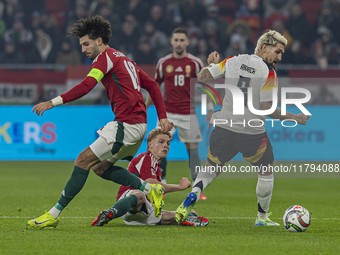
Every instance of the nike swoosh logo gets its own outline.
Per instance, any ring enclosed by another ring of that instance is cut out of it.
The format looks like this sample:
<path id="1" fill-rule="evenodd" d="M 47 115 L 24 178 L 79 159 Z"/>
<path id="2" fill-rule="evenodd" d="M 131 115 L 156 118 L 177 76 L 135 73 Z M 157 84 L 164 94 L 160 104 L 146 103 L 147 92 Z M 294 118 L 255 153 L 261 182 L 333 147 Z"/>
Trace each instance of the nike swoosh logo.
<path id="1" fill-rule="evenodd" d="M 41 222 L 40 223 L 35 221 L 34 222 L 35 225 L 40 225 L 44 223 L 48 222 L 48 220 Z"/>

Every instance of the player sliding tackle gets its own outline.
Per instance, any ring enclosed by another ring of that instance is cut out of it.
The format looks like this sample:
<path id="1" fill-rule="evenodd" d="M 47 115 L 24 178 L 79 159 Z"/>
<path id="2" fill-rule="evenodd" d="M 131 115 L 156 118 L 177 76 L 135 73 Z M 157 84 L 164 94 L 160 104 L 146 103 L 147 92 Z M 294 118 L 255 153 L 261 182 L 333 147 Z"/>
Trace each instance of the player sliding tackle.
<path id="1" fill-rule="evenodd" d="M 287 43 L 286 38 L 276 31 L 270 30 L 258 38 L 255 54 L 249 55 L 242 55 L 232 56 L 219 63 L 219 54 L 216 52 L 211 53 L 208 58 L 208 62 L 209 66 L 202 69 L 198 77 L 199 81 L 206 82 L 225 76 L 225 84 L 231 85 L 243 88 L 251 87 L 253 91 L 253 95 L 252 100 L 254 108 L 260 110 L 267 110 L 271 108 L 273 100 L 273 95 L 272 91 L 278 87 L 277 80 L 277 76 L 275 71 L 276 65 L 281 59 L 284 52 L 284 47 Z M 273 166 L 274 158 L 272 146 L 263 125 L 257 126 L 229 125 L 220 123 L 216 125 L 210 136 L 209 145 L 209 152 L 207 157 L 206 166 L 222 166 L 233 158 L 239 152 L 243 154 L 243 158 L 255 166 L 261 167 L 260 168 L 256 190 L 258 201 L 258 213 L 255 222 L 255 226 L 275 226 L 280 225 L 268 219 L 268 212 L 273 189 L 273 183 L 274 181 L 273 172 L 267 171 L 262 171 L 261 166 Z M 187 196 L 183 203 L 177 208 L 176 215 L 177 222 L 180 223 L 185 219 L 191 209 L 198 200 L 200 194 L 221 172 L 199 172 L 192 190 Z M 244 115 L 235 115 L 233 112 L 233 105 L 232 94 L 226 88 L 226 91 L 221 111 L 216 112 L 212 115 L 211 124 L 217 119 L 232 120 L 238 123 L 247 122 L 255 119 L 262 123 L 265 122 L 266 116 L 254 114 L 244 105 Z M 276 108 L 272 114 L 268 115 L 270 118 L 282 120 L 287 119 L 295 120 L 299 124 L 305 125 L 309 117 L 301 113 L 297 115 L 288 112 L 282 116 L 280 108 Z"/>
<path id="2" fill-rule="evenodd" d="M 124 220 L 127 225 L 154 225 L 158 224 L 167 225 L 172 225 L 177 224 L 175 217 L 175 211 L 167 211 L 163 210 L 161 214 L 157 217 L 154 212 L 152 205 L 143 192 L 130 187 L 121 186 L 117 195 L 117 202 L 109 209 L 102 211 L 96 219 L 92 222 L 92 226 L 103 226 L 113 219 L 120 217 Z M 160 129 L 153 129 L 147 137 L 148 148 L 147 146 L 147 152 L 139 154 L 138 156 L 133 159 L 129 165 L 128 170 L 131 174 L 134 174 L 146 182 L 152 184 L 160 184 L 162 173 L 159 165 L 162 160 L 165 159 L 170 148 L 171 134 Z M 191 213 L 181 225 L 198 226 L 206 226 L 209 222 L 206 218 L 200 217 L 192 210 Z M 180 181 L 178 185 L 170 184 L 163 184 L 165 193 L 184 190 L 191 187 L 191 183 L 188 179 L 183 177 Z"/>
<path id="3" fill-rule="evenodd" d="M 88 93 L 101 81 L 107 91 L 115 117 L 114 121 L 110 122 L 98 131 L 99 137 L 95 142 L 79 154 L 75 161 L 73 172 L 64 189 L 57 203 L 50 211 L 35 219 L 28 221 L 28 225 L 38 228 L 51 227 L 57 227 L 59 220 L 59 214 L 82 189 L 87 179 L 90 169 L 103 178 L 126 186 L 130 186 L 140 190 L 147 195 L 154 207 L 156 217 L 160 214 L 162 209 L 162 199 L 163 187 L 158 184 L 150 184 L 135 176 L 122 167 L 113 165 L 120 159 L 126 159 L 131 160 L 140 147 L 147 130 L 146 117 L 146 110 L 141 90 L 141 86 L 147 90 L 155 103 L 162 130 L 169 131 L 173 125 L 167 118 L 159 86 L 131 60 L 122 53 L 108 46 L 111 35 L 111 28 L 109 22 L 100 16 L 93 17 L 79 20 L 69 32 L 72 36 L 78 36 L 82 50 L 93 62 L 91 71 L 82 82 L 67 92 L 49 101 L 35 105 L 32 111 L 39 115 L 54 107 L 80 98 Z"/>

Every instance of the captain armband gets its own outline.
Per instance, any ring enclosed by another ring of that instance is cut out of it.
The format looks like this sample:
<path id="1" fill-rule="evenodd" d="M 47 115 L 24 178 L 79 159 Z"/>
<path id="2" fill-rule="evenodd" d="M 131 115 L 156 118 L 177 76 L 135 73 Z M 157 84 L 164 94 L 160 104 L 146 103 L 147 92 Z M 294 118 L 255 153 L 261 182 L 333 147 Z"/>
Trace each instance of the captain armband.
<path id="1" fill-rule="evenodd" d="M 101 80 L 104 76 L 103 72 L 99 69 L 96 68 L 92 68 L 88 75 L 86 76 L 88 77 L 92 77 L 96 79 L 97 83 Z"/>

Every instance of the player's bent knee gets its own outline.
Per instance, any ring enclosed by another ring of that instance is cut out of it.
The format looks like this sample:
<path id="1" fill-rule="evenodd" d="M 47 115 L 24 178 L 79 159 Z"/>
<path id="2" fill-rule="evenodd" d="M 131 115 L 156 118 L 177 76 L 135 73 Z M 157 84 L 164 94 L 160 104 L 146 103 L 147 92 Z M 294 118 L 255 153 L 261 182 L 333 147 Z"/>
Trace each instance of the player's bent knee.
<path id="1" fill-rule="evenodd" d="M 136 206 L 138 206 L 144 203 L 145 201 L 145 197 L 144 193 L 138 190 L 136 190 L 131 192 L 130 191 L 129 196 L 131 195 L 135 195 L 136 196 L 138 200 L 138 205 Z"/>
<path id="2" fill-rule="evenodd" d="M 114 164 L 106 160 L 104 161 L 103 161 L 97 164 L 92 167 L 93 172 L 99 176 L 100 176 L 108 169 Z"/>

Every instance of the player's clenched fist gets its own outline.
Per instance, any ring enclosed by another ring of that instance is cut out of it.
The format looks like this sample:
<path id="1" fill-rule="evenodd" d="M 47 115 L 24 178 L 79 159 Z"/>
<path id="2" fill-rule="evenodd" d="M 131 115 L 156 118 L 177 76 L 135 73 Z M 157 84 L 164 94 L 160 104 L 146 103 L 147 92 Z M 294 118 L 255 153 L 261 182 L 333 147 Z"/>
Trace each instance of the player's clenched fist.
<path id="1" fill-rule="evenodd" d="M 306 115 L 302 113 L 301 113 L 297 115 L 296 118 L 297 123 L 300 124 L 305 125 L 310 116 Z"/>
<path id="2" fill-rule="evenodd" d="M 43 102 L 38 104 L 33 107 L 32 112 L 33 113 L 35 111 L 38 117 L 39 116 L 41 112 L 41 117 L 45 111 L 50 109 L 54 107 L 52 103 L 52 101 L 46 101 L 48 102 Z"/>
<path id="3" fill-rule="evenodd" d="M 191 182 L 187 179 L 189 178 L 183 177 L 182 177 L 179 183 L 179 188 L 180 186 L 181 190 L 184 190 L 190 187 L 191 187 Z"/>
<path id="4" fill-rule="evenodd" d="M 218 64 L 219 62 L 220 56 L 218 52 L 215 51 L 211 53 L 208 57 L 207 61 L 208 65 L 213 64 L 211 63 Z"/>

